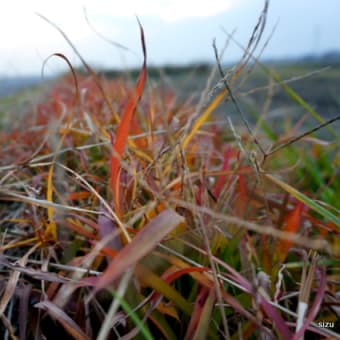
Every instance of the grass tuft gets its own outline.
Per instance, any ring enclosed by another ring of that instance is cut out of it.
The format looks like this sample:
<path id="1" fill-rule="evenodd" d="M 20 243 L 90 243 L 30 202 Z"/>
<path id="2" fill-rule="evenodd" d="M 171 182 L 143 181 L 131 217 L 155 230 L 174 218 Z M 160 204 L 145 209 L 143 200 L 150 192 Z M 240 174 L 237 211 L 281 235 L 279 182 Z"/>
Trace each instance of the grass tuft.
<path id="1" fill-rule="evenodd" d="M 339 184 L 337 180 L 339 165 L 338 138 L 326 141 L 314 135 L 316 131 L 329 127 L 338 118 L 325 121 L 294 91 L 266 67 L 264 73 L 277 85 L 282 87 L 295 103 L 321 122 L 317 127 L 301 133 L 301 122 L 277 121 L 283 128 L 278 134 L 261 114 L 254 126 L 239 102 L 237 87 L 248 75 L 248 63 L 254 56 L 261 40 L 268 9 L 268 0 L 241 60 L 230 72 L 222 69 L 216 45 L 217 68 L 222 79 L 213 87 L 211 78 L 198 104 L 181 101 L 172 89 L 160 89 L 147 83 L 146 47 L 143 29 L 140 25 L 144 61 L 136 85 L 122 79 L 107 79 L 97 76 L 62 30 L 42 16 L 60 32 L 82 61 L 88 75 L 76 73 L 64 54 L 53 54 L 69 64 L 71 71 L 52 84 L 48 95 L 32 109 L 22 113 L 22 119 L 0 130 L 0 214 L 1 230 L 0 333 L 13 338 L 35 338 L 65 336 L 81 339 L 131 338 L 164 339 L 270 338 L 299 339 L 303 337 L 338 337 L 340 330 L 338 321 L 339 243 Z M 233 116 L 226 111 L 227 119 L 223 125 L 216 111 L 222 102 L 230 99 L 242 117 L 242 125 L 235 125 Z M 323 322 L 335 323 L 333 328 L 317 327 Z M 265 108 L 270 104 L 271 98 L 267 98 Z"/>

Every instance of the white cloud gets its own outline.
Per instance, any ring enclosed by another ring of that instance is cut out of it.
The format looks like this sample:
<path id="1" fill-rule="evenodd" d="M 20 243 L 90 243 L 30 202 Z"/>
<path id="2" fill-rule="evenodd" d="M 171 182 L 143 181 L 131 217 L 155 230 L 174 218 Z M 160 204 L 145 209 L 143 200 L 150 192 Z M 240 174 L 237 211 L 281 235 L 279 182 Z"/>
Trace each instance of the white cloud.
<path id="1" fill-rule="evenodd" d="M 18 0 L 12 0 L 0 5 L 0 46 L 1 62 L 0 71 L 6 71 L 8 67 L 3 65 L 17 65 L 17 69 L 33 69 L 32 59 L 40 62 L 56 51 L 67 54 L 71 59 L 73 54 L 62 36 L 50 25 L 37 16 L 36 13 L 40 13 L 60 27 L 77 47 L 84 52 L 85 56 L 91 55 L 94 60 L 102 60 L 99 55 L 102 41 L 92 32 L 84 17 L 83 7 L 86 8 L 91 24 L 101 33 L 112 40 L 119 42 L 135 50 L 139 48 L 140 43 L 137 24 L 134 16 L 138 15 L 143 23 L 153 18 L 160 23 L 173 23 L 179 20 L 182 21 L 187 18 L 208 17 L 229 10 L 232 6 L 244 0 L 188 0 L 184 1 L 176 0 L 95 0 L 61 0 L 57 1 L 39 0 L 24 1 Z M 157 27 L 148 27 L 148 37 L 152 36 L 152 31 L 157 31 Z M 28 65 L 24 65 L 26 60 Z"/>
<path id="2" fill-rule="evenodd" d="M 227 10 L 242 0 L 210 0 L 207 4 L 207 0 L 146 0 L 142 1 L 138 0 L 111 1 L 99 0 L 94 1 L 88 0 L 82 0 L 68 1 L 62 0 L 50 2 L 41 0 L 23 1 L 15 0 L 6 2 L 6 6 L 0 6 L 0 49 L 10 49 L 19 45 L 24 46 L 33 45 L 37 48 L 48 45 L 53 41 L 54 46 L 60 41 L 55 30 L 34 14 L 40 13 L 58 25 L 75 41 L 79 41 L 85 38 L 89 33 L 89 29 L 84 18 L 83 7 L 86 7 L 89 17 L 96 28 L 103 27 L 114 40 L 125 27 L 119 27 L 115 20 L 120 17 L 149 16 L 171 22 L 191 17 L 208 17 Z"/>
<path id="3" fill-rule="evenodd" d="M 44 2 L 36 1 L 32 1 L 32 4 L 24 3 L 17 4 L 14 2 L 8 2 L 8 6 L 0 9 L 0 49 L 7 49 L 14 48 L 19 45 L 23 47 L 28 45 L 37 47 L 51 44 L 51 41 L 58 43 L 56 31 L 49 25 L 36 15 L 36 13 L 41 13 L 52 21 L 61 26 L 65 31 L 73 33 L 78 38 L 84 35 L 84 29 L 87 25 L 84 21 L 77 18 L 73 22 L 72 15 L 65 11 L 64 6 L 56 7 L 47 7 Z"/>
<path id="4" fill-rule="evenodd" d="M 80 63 L 62 36 L 50 25 L 35 15 L 35 11 L 41 13 L 61 28 L 91 65 L 104 65 L 108 67 L 120 67 L 140 65 L 141 57 L 140 40 L 137 22 L 134 16 L 138 15 L 144 27 L 150 64 L 177 63 L 185 63 L 195 60 L 213 60 L 211 42 L 214 37 L 221 45 L 227 37 L 218 27 L 223 26 L 228 31 L 238 28 L 236 39 L 245 45 L 263 7 L 263 0 L 105 0 L 29 0 L 3 0 L 0 4 L 0 76 L 6 74 L 20 75 L 33 73 L 39 74 L 43 61 L 54 52 L 64 53 L 76 66 Z M 317 45 L 320 52 L 339 47 L 338 26 L 339 0 L 327 0 L 327 7 L 321 2 L 316 2 L 311 5 L 309 0 L 300 0 L 298 4 L 293 0 L 279 1 L 271 0 L 266 30 L 271 30 L 279 17 L 280 23 L 264 54 L 275 56 L 309 53 Z M 86 23 L 83 11 L 85 5 L 88 16 L 93 27 L 107 38 L 126 46 L 137 53 L 134 54 L 115 49 L 97 36 Z M 240 51 L 231 44 L 227 56 L 228 60 L 237 58 Z M 53 59 L 48 62 L 48 69 L 53 73 L 55 63 L 58 67 L 64 67 L 62 61 Z M 319 35 L 315 38 L 315 27 L 320 31 Z M 299 43 L 292 48 L 292 42 L 297 39 Z"/>
<path id="5" fill-rule="evenodd" d="M 212 16 L 225 11 L 229 10 L 238 3 L 240 3 L 240 0 L 211 0 L 208 2 L 205 0 L 148 0 L 141 1 L 135 0 L 127 0 L 116 3 L 114 1 L 108 2 L 109 1 L 100 0 L 98 4 L 98 0 L 95 5 L 90 1 L 86 1 L 85 4 L 91 13 L 111 15 L 112 17 L 119 16 L 131 16 L 135 15 L 142 16 L 154 16 L 167 21 L 174 21 L 192 17 L 205 17 Z"/>

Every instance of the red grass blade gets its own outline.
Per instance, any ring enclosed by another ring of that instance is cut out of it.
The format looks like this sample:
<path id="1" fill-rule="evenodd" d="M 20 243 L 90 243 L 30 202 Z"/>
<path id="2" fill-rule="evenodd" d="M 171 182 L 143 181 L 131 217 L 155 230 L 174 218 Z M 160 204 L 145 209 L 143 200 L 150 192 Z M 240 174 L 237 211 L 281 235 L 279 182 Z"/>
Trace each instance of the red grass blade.
<path id="1" fill-rule="evenodd" d="M 199 317 L 197 325 L 193 339 L 197 340 L 209 338 L 208 333 L 211 328 L 211 324 L 212 315 L 216 298 L 215 295 L 215 291 L 213 290 L 209 290 L 207 298 L 205 299 L 203 307 Z"/>
<path id="2" fill-rule="evenodd" d="M 187 268 L 181 269 L 174 272 L 170 271 L 170 273 L 165 272 L 162 276 L 162 279 L 169 284 L 170 284 L 175 280 L 186 274 L 195 273 L 201 273 L 209 271 L 209 268 L 205 267 L 189 267 Z M 157 300 L 157 299 L 161 294 L 157 292 L 154 292 L 151 299 L 155 301 Z"/>
<path id="3" fill-rule="evenodd" d="M 196 272 L 205 272 L 209 271 L 209 268 L 205 267 L 187 267 L 189 268 L 185 268 L 172 273 L 168 275 L 162 275 L 162 277 L 167 283 L 171 283 L 175 280 L 182 276 L 182 275 L 191 273 Z"/>
<path id="4" fill-rule="evenodd" d="M 98 280 L 96 284 L 96 291 L 104 288 L 108 286 L 121 276 L 126 270 L 134 265 L 157 246 L 158 243 L 169 233 L 181 223 L 184 221 L 183 217 L 172 210 L 169 209 L 162 212 L 142 229 L 132 240 L 132 241 L 123 248 L 112 261 L 101 277 Z"/>
<path id="5" fill-rule="evenodd" d="M 286 216 L 285 220 L 285 224 L 283 228 L 283 232 L 297 233 L 298 230 L 301 222 L 301 218 L 304 204 L 302 202 L 298 202 L 298 203 L 294 209 Z M 286 259 L 288 252 L 292 245 L 292 241 L 284 240 L 280 239 L 276 247 L 275 253 L 279 262 L 282 263 Z"/>
<path id="6" fill-rule="evenodd" d="M 67 200 L 74 201 L 85 199 L 91 196 L 92 194 L 90 192 L 86 191 L 80 191 L 76 192 L 72 192 L 67 195 Z"/>
<path id="7" fill-rule="evenodd" d="M 279 333 L 284 340 L 289 340 L 293 338 L 293 336 L 288 327 L 285 321 L 272 305 L 266 300 L 266 298 L 261 295 L 260 298 L 260 303 L 263 309 L 267 315 L 273 322 Z"/>
<path id="8" fill-rule="evenodd" d="M 186 335 L 184 340 L 188 340 L 192 338 L 194 334 L 197 327 L 197 325 L 201 316 L 204 305 L 204 303 L 206 300 L 209 293 L 209 289 L 205 287 L 202 287 L 196 299 L 193 311 L 188 328 L 186 334 Z"/>
<path id="9" fill-rule="evenodd" d="M 144 90 L 146 80 L 147 76 L 147 68 L 146 63 L 147 59 L 143 27 L 141 25 L 139 21 L 138 21 L 140 28 L 143 53 L 144 59 L 142 68 L 139 79 L 136 86 L 135 91 L 130 97 L 123 113 L 121 121 L 117 129 L 115 141 L 112 141 L 112 146 L 113 150 L 111 158 L 111 186 L 114 197 L 115 208 L 119 215 L 120 209 L 119 179 L 120 175 L 120 157 L 123 153 L 123 152 L 128 140 L 128 136 L 132 120 L 133 114 L 141 97 Z"/>

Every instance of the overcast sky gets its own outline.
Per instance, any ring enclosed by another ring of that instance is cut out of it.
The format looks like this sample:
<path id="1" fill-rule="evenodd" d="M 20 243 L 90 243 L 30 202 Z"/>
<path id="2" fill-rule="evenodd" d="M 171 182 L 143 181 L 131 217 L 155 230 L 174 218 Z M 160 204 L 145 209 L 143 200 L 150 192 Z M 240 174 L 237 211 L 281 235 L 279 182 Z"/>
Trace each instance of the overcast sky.
<path id="1" fill-rule="evenodd" d="M 154 65 L 186 63 L 215 60 L 211 42 L 215 37 L 218 45 L 222 47 L 226 37 L 221 27 L 230 32 L 237 28 L 235 37 L 242 44 L 246 44 L 263 6 L 263 0 L 105 0 L 56 1 L 42 0 L 2 1 L 0 8 L 0 76 L 16 76 L 40 74 L 43 61 L 51 54 L 57 52 L 64 53 L 76 67 L 80 63 L 58 32 L 34 13 L 39 12 L 63 29 L 91 66 L 116 67 L 140 66 L 142 58 L 138 26 L 135 15 L 139 17 L 145 31 L 149 63 Z M 292 57 L 316 52 L 321 53 L 331 50 L 340 50 L 340 0 L 271 0 L 269 10 L 268 21 L 263 42 L 270 34 L 276 23 L 278 23 L 276 30 L 263 56 L 265 58 Z M 130 48 L 129 52 L 113 47 L 97 35 L 85 20 L 83 9 L 84 5 L 92 27 L 106 37 Z M 48 62 L 46 72 L 51 75 L 65 69 L 63 61 L 54 59 Z M 237 46 L 231 44 L 225 54 L 223 62 L 230 62 L 238 58 L 241 52 Z"/>

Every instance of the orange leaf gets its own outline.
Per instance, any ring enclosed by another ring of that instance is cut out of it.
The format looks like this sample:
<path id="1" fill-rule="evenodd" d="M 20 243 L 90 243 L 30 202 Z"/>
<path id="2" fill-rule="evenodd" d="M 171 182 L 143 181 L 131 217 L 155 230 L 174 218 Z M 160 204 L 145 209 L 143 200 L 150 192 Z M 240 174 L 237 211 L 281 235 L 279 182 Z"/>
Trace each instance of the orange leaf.
<path id="1" fill-rule="evenodd" d="M 294 209 L 290 212 L 288 214 L 285 219 L 284 224 L 283 230 L 284 232 L 297 233 L 298 230 L 301 222 L 301 218 L 304 204 L 302 202 L 298 202 L 298 203 Z M 276 247 L 275 253 L 279 262 L 282 263 L 286 259 L 288 252 L 292 245 L 292 241 L 284 240 L 280 239 Z"/>
<path id="2" fill-rule="evenodd" d="M 243 217 L 247 209 L 249 202 L 247 191 L 245 176 L 240 174 L 238 177 L 238 186 L 237 188 L 238 198 L 235 203 L 235 211 L 237 215 Z"/>
<path id="3" fill-rule="evenodd" d="M 134 93 L 130 97 L 128 101 L 122 116 L 122 119 L 117 129 L 115 141 L 111 141 L 113 150 L 111 158 L 111 186 L 114 197 L 115 207 L 119 215 L 120 208 L 119 191 L 120 163 L 119 159 L 123 152 L 128 140 L 128 136 L 132 120 L 133 114 L 141 97 L 144 90 L 147 75 L 146 62 L 147 58 L 146 51 L 144 33 L 143 29 L 139 21 L 138 21 L 140 28 L 141 34 L 141 38 L 144 60 L 140 76 L 138 81 Z"/>
<path id="4" fill-rule="evenodd" d="M 91 196 L 91 193 L 87 191 L 81 191 L 77 192 L 73 192 L 68 194 L 67 199 L 71 201 L 83 199 L 85 199 Z"/>

